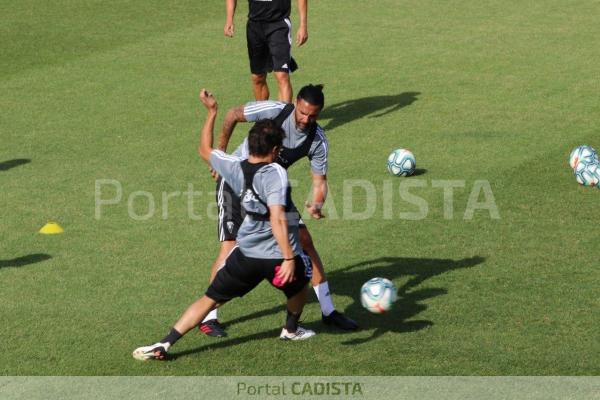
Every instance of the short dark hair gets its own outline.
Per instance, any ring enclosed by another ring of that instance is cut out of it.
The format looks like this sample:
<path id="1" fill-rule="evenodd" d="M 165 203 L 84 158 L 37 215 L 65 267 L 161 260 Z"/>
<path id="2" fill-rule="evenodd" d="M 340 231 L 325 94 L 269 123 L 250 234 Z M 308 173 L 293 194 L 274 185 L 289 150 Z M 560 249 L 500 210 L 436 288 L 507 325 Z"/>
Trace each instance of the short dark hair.
<path id="1" fill-rule="evenodd" d="M 249 151 L 250 155 L 259 156 L 265 156 L 271 153 L 275 147 L 281 147 L 285 136 L 285 133 L 281 127 L 276 124 L 273 120 L 265 119 L 257 121 L 249 131 L 248 141 Z"/>
<path id="2" fill-rule="evenodd" d="M 318 106 L 322 109 L 324 105 L 323 85 L 319 84 L 315 85 L 310 84 L 301 88 L 297 95 L 297 99 L 302 99 L 312 105 Z"/>

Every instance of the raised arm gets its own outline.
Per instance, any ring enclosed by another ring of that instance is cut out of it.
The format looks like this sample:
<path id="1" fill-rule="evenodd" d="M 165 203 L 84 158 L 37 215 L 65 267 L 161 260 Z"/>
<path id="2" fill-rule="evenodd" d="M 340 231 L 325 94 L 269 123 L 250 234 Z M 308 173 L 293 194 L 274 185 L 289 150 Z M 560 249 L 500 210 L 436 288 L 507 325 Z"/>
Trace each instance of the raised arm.
<path id="1" fill-rule="evenodd" d="M 218 149 L 226 152 L 229 141 L 232 134 L 238 122 L 247 122 L 247 121 L 244 115 L 244 106 L 242 105 L 230 109 L 226 114 L 223 124 L 221 132 L 219 138 Z"/>
<path id="2" fill-rule="evenodd" d="M 327 181 L 326 175 L 319 175 L 312 173 L 312 202 L 307 202 L 305 205 L 306 209 L 312 218 L 319 219 L 324 217 L 321 212 L 323 206 L 325 202 L 328 190 Z"/>
<path id="3" fill-rule="evenodd" d="M 201 131 L 198 149 L 199 156 L 205 161 L 210 164 L 209 161 L 210 155 L 213 149 L 213 136 L 214 128 L 218 107 L 216 100 L 212 94 L 205 89 L 201 89 L 200 94 L 200 100 L 204 105 L 208 112 L 205 122 Z"/>
<path id="4" fill-rule="evenodd" d="M 308 18 L 307 16 L 308 10 L 307 0 L 298 0 L 298 11 L 300 19 L 300 23 L 299 28 L 297 32 L 296 39 L 297 45 L 300 46 L 305 43 L 308 39 Z"/>
<path id="5" fill-rule="evenodd" d="M 235 0 L 225 0 L 226 6 L 226 22 L 224 28 L 224 32 L 225 36 L 229 37 L 233 37 L 235 32 L 234 23 L 234 17 L 237 1 Z"/>
<path id="6" fill-rule="evenodd" d="M 294 259 L 294 252 L 289 241 L 288 230 L 288 223 L 284 207 L 280 205 L 269 206 L 270 216 L 270 221 L 272 228 L 273 235 L 281 250 L 284 260 L 282 263 L 280 271 L 278 275 L 284 284 L 292 281 L 294 277 L 295 264 Z"/>

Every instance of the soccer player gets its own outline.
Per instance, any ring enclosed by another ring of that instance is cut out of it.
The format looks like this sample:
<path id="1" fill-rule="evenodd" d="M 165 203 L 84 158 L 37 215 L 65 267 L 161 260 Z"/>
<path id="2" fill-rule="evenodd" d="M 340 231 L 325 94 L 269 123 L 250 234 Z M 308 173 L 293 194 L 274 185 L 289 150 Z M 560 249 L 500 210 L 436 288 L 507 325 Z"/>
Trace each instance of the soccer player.
<path id="1" fill-rule="evenodd" d="M 324 105 L 324 97 L 321 85 L 307 85 L 300 90 L 296 99 L 295 105 L 272 101 L 251 102 L 231 109 L 226 114 L 219 142 L 219 149 L 225 151 L 234 128 L 238 122 L 252 122 L 264 119 L 273 119 L 286 133 L 281 151 L 275 161 L 286 169 L 301 158 L 307 157 L 310 161 L 312 177 L 312 201 L 306 204 L 306 211 L 314 218 L 318 219 L 322 218 L 321 209 L 326 199 L 327 189 L 326 173 L 327 167 L 328 144 L 323 130 L 316 121 Z M 219 177 L 217 181 L 217 202 L 219 211 L 218 232 L 221 245 L 220 252 L 212 268 L 211 280 L 229 252 L 234 248 L 239 226 L 242 222 L 242 212 L 237 194 L 228 184 L 227 180 Z M 300 219 L 300 238 L 302 247 L 311 259 L 313 268 L 312 285 L 320 304 L 323 322 L 345 330 L 356 330 L 358 326 L 356 322 L 335 310 L 321 260 L 306 226 Z M 226 335 L 215 310 L 209 314 L 200 326 L 200 330 L 209 335 L 220 337 Z M 248 139 L 244 141 L 233 154 L 242 158 L 248 157 Z"/>
<path id="2" fill-rule="evenodd" d="M 278 85 L 278 99 L 288 103 L 292 102 L 292 88 L 289 74 L 298 67 L 291 55 L 292 37 L 292 27 L 290 19 L 291 0 L 249 0 L 249 11 L 246 29 L 248 56 L 249 56 L 252 85 L 255 100 L 269 100 L 269 90 L 267 82 L 267 73 L 273 71 Z M 298 0 L 298 10 L 300 18 L 300 26 L 296 35 L 296 42 L 299 47 L 308 40 L 307 22 L 307 0 Z M 226 22 L 224 28 L 224 34 L 229 37 L 234 37 L 234 15 L 238 0 L 226 0 Z"/>
<path id="3" fill-rule="evenodd" d="M 198 151 L 200 156 L 225 179 L 236 192 L 242 194 L 241 206 L 246 210 L 246 216 L 238 231 L 237 244 L 226 258 L 225 265 L 219 270 L 204 296 L 190 305 L 167 335 L 157 343 L 135 349 L 132 356 L 138 360 L 165 359 L 170 347 L 195 326 L 212 310 L 234 298 L 243 296 L 254 288 L 264 279 L 284 292 L 287 298 L 287 321 L 279 337 L 284 340 L 304 340 L 316 335 L 313 331 L 298 326 L 298 321 L 306 302 L 311 263 L 303 253 L 299 243 L 298 226 L 299 215 L 295 213 L 286 171 L 279 165 L 273 162 L 281 147 L 284 135 L 284 131 L 271 120 L 258 121 L 250 130 L 248 137 L 249 155 L 245 161 L 212 148 L 214 124 L 217 113 L 217 102 L 211 94 L 202 88 L 200 99 L 209 112 L 203 127 Z"/>

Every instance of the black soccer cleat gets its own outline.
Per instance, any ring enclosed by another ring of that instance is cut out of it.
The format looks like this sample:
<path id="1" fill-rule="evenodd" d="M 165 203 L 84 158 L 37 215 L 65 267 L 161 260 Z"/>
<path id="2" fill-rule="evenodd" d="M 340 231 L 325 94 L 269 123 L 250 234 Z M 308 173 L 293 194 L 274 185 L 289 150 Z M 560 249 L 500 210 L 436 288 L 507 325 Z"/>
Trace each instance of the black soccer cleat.
<path id="1" fill-rule="evenodd" d="M 336 310 L 334 310 L 330 315 L 326 316 L 322 314 L 322 321 L 327 325 L 334 325 L 339 328 L 343 330 L 354 330 L 358 329 L 358 324 L 353 320 L 341 313 Z"/>
<path id="2" fill-rule="evenodd" d="M 212 319 L 205 322 L 199 324 L 199 330 L 205 334 L 212 337 L 224 337 L 228 335 L 217 319 Z"/>

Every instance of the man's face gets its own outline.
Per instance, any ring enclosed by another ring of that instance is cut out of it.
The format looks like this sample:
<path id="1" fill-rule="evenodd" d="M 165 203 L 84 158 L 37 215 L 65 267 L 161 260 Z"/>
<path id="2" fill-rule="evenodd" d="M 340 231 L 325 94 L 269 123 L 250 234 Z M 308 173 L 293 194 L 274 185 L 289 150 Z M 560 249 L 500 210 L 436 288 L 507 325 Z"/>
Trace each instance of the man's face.
<path id="1" fill-rule="evenodd" d="M 320 106 L 313 105 L 307 102 L 303 99 L 297 99 L 296 103 L 295 112 L 295 120 L 297 129 L 304 132 L 310 124 L 314 123 L 317 119 L 321 110 Z"/>

